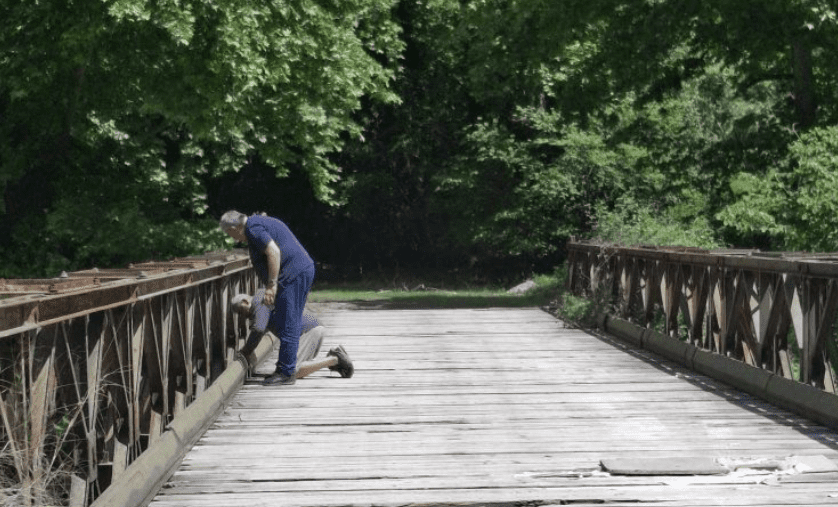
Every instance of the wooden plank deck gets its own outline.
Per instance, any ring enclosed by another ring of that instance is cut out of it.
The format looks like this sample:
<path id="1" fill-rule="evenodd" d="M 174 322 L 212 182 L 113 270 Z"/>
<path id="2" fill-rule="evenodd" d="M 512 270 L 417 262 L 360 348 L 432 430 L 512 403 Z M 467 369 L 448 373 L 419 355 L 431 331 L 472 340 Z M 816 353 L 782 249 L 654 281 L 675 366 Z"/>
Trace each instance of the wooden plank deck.
<path id="1" fill-rule="evenodd" d="M 343 344 L 355 363 L 356 375 L 348 380 L 324 370 L 285 388 L 243 387 L 230 406 L 185 458 L 181 467 L 151 504 L 155 507 L 292 506 L 521 505 L 599 504 L 635 506 L 649 502 L 661 506 L 752 505 L 791 506 L 838 505 L 838 473 L 790 474 L 742 471 L 717 476 L 619 476 L 602 472 L 600 459 L 657 457 L 747 459 L 821 455 L 838 464 L 838 434 L 616 340 L 562 327 L 562 323 L 538 309 L 436 310 L 349 310 L 344 307 L 320 306 L 319 317 L 330 330 L 323 349 Z M 268 360 L 261 370 L 271 370 L 273 358 Z"/>

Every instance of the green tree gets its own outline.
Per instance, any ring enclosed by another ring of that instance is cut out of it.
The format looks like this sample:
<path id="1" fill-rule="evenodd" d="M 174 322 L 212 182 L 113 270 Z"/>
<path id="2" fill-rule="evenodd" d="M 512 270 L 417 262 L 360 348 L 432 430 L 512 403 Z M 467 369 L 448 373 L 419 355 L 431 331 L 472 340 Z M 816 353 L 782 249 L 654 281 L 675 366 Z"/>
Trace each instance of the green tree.
<path id="1" fill-rule="evenodd" d="M 494 196 L 475 207 L 489 212 L 474 214 L 476 227 L 500 238 L 543 219 L 583 234 L 597 221 L 594 214 L 626 205 L 622 195 L 684 223 L 718 224 L 718 212 L 738 196 L 729 182 L 736 173 L 761 177 L 778 168 L 796 131 L 834 122 L 834 94 L 836 23 L 834 6 L 819 0 L 722 2 L 653 1 L 643 2 L 504 2 L 484 0 L 468 3 L 460 25 L 453 35 L 469 68 L 468 88 L 496 135 L 483 135 L 487 129 L 477 126 L 469 138 L 474 147 L 450 174 L 451 191 L 459 188 L 472 196 Z M 564 189 L 543 202 L 573 203 L 572 187 L 582 187 L 577 214 L 549 206 L 527 207 L 510 196 L 527 194 L 529 206 L 538 201 L 539 189 L 552 187 Z M 590 159 L 573 155 L 582 139 L 598 139 L 597 150 L 582 150 Z M 602 170 L 607 191 L 594 178 L 583 178 L 585 164 Z M 498 177 L 481 177 L 506 171 L 502 185 L 495 187 Z M 733 232 L 729 240 L 758 239 Z M 494 153 L 492 167 L 478 168 Z M 558 169 L 545 172 L 535 160 Z M 555 186 L 557 174 L 564 178 L 565 186 Z M 573 220 L 587 212 L 589 219 Z M 496 217 L 509 218 L 502 225 Z M 502 209 L 484 208 L 490 203 Z"/>
<path id="2" fill-rule="evenodd" d="M 766 234 L 777 239 L 778 247 L 783 249 L 828 252 L 838 251 L 838 203 L 835 198 L 838 193 L 838 126 L 811 129 L 791 144 L 785 164 L 770 171 L 763 178 L 747 173 L 738 174 L 731 185 L 736 200 L 720 211 L 719 216 L 725 225 L 741 235 Z"/>
<path id="3" fill-rule="evenodd" d="M 339 256 L 334 262 L 346 261 L 356 267 L 405 267 L 410 269 L 449 268 L 462 259 L 465 254 L 455 250 L 449 240 L 450 222 L 444 210 L 434 203 L 438 188 L 436 176 L 460 150 L 463 142 L 461 131 L 472 121 L 470 97 L 464 93 L 462 59 L 457 49 L 451 46 L 452 28 L 457 25 L 461 8 L 459 0 L 400 1 L 394 15 L 402 27 L 405 47 L 392 89 L 402 99 L 397 103 L 374 102 L 357 114 L 358 122 L 363 127 L 362 136 L 351 139 L 343 152 L 333 158 L 342 168 L 342 180 L 336 184 L 338 199 L 346 205 L 333 211 L 336 225 L 333 229 L 353 246 L 349 252 L 333 249 L 330 255 Z"/>
<path id="4" fill-rule="evenodd" d="M 389 86 L 402 47 L 398 26 L 391 17 L 392 0 L 358 0 L 342 2 L 307 0 L 279 0 L 255 4 L 241 0 L 208 3 L 184 0 L 114 0 L 68 5 L 62 2 L 5 2 L 0 8 L 0 180 L 4 193 L 6 221 L 19 227 L 1 231 L 18 241 L 6 244 L 7 252 L 52 248 L 51 254 L 75 264 L 93 261 L 83 253 L 91 240 L 112 241 L 138 233 L 130 228 L 157 224 L 173 230 L 178 220 L 197 220 L 205 214 L 203 180 L 240 167 L 256 154 L 283 175 L 293 168 L 307 173 L 318 198 L 330 202 L 340 169 L 329 159 L 347 137 L 361 134 L 352 115 L 366 97 L 371 101 L 397 101 Z M 83 210 L 118 219 L 113 225 L 116 236 L 99 237 L 74 227 L 88 228 L 97 221 L 78 216 Z M 160 253 L 181 252 L 183 242 L 178 241 Z M 192 242 L 201 246 L 217 243 L 217 239 Z M 132 256 L 126 250 L 112 260 Z M 115 185 L 120 191 L 97 188 Z M 149 254 L 146 248 L 134 255 Z"/>

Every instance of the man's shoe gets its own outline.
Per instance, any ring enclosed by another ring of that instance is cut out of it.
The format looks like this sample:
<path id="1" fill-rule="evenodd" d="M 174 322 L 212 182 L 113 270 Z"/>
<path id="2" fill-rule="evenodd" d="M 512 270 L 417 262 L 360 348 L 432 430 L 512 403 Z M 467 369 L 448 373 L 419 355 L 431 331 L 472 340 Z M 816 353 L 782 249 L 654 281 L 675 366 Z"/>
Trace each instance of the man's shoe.
<path id="1" fill-rule="evenodd" d="M 335 356 L 338 360 L 338 365 L 328 368 L 333 371 L 337 371 L 343 378 L 349 378 L 353 376 L 354 372 L 354 366 L 348 355 L 343 347 L 339 345 L 338 347 L 330 350 L 327 354 L 327 356 Z"/>
<path id="2" fill-rule="evenodd" d="M 265 378 L 262 382 L 262 386 L 274 386 L 291 385 L 295 384 L 296 380 L 295 376 L 288 376 L 278 372 L 275 373 Z"/>

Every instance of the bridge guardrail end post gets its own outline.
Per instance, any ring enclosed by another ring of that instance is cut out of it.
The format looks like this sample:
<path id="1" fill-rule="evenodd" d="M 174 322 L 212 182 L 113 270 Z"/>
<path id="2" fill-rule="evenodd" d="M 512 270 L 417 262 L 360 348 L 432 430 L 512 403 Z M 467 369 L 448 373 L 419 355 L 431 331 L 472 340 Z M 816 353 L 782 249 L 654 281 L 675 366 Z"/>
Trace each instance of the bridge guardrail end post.
<path id="1" fill-rule="evenodd" d="M 600 312 L 596 317 L 595 321 L 598 329 L 605 331 L 606 330 L 607 322 L 609 318 L 608 314 L 604 312 Z"/>

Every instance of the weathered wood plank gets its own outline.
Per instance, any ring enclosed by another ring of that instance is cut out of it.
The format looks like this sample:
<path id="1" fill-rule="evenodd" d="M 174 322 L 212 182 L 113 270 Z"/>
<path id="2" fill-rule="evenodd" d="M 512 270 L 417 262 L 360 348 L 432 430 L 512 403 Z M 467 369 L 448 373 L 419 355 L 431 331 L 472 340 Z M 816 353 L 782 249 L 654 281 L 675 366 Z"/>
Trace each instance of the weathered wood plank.
<path id="1" fill-rule="evenodd" d="M 832 431 L 622 343 L 565 327 L 538 309 L 353 311 L 323 306 L 317 315 L 329 330 L 323 349 L 343 344 L 355 363 L 356 375 L 347 380 L 327 371 L 318 372 L 289 388 L 243 387 L 227 410 L 185 458 L 180 469 L 152 503 L 154 507 L 268 506 L 366 506 L 483 504 L 500 506 L 504 502 L 578 503 L 624 505 L 652 502 L 664 506 L 835 505 L 838 489 L 832 483 L 814 480 L 782 483 L 775 475 L 703 477 L 632 477 L 609 475 L 598 468 L 601 459 L 702 457 L 706 458 L 781 457 L 792 455 L 822 455 L 838 463 L 838 436 Z M 271 370 L 273 358 L 259 369 Z"/>
<path id="2" fill-rule="evenodd" d="M 429 488 L 380 491 L 363 491 L 364 499 L 357 505 L 395 505 L 428 504 L 453 507 L 457 504 L 500 505 L 504 502 L 546 501 L 555 505 L 572 503 L 593 505 L 600 504 L 634 506 L 644 503 L 677 507 L 708 506 L 796 506 L 835 505 L 835 498 L 824 492 L 823 487 L 807 488 L 790 488 L 784 484 L 783 490 L 793 494 L 797 501 L 790 503 L 777 498 L 777 489 L 763 486 L 708 487 L 704 485 L 690 488 L 663 485 L 655 487 L 556 488 L 534 487 L 506 488 L 475 488 L 437 489 Z M 238 492 L 217 493 L 212 495 L 172 495 L 156 499 L 153 504 L 162 507 L 227 507 L 233 505 L 244 505 L 256 507 L 271 507 L 280 503 L 285 507 L 301 507 L 316 505 L 328 507 L 349 505 L 347 498 L 353 496 L 350 491 L 313 488 L 309 491 L 297 493 L 283 493 L 279 496 L 251 489 L 248 484 Z"/>

